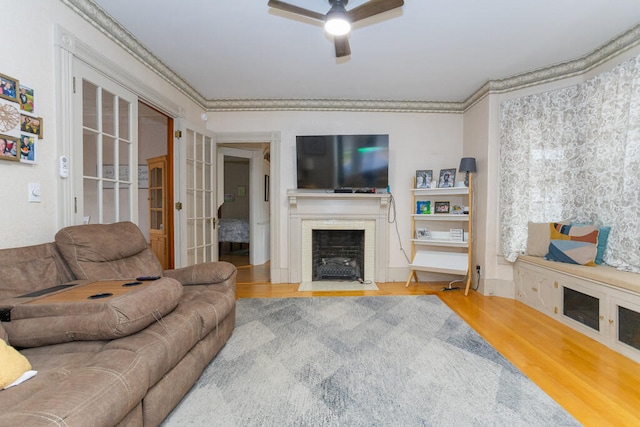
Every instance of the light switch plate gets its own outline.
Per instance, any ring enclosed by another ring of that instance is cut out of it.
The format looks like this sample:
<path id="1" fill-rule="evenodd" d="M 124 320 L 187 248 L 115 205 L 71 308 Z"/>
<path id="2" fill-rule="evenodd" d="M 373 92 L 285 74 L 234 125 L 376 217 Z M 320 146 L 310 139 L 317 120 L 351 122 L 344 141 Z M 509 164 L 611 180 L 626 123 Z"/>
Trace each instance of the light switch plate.
<path id="1" fill-rule="evenodd" d="M 41 201 L 41 190 L 40 183 L 29 183 L 28 186 L 28 198 L 29 202 L 34 203 L 40 203 Z"/>

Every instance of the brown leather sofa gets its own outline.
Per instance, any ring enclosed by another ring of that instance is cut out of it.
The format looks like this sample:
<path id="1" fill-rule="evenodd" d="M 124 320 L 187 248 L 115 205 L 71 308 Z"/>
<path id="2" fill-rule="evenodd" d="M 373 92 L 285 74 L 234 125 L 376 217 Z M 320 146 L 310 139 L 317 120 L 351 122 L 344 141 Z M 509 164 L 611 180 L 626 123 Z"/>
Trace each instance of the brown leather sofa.
<path id="1" fill-rule="evenodd" d="M 157 426 L 179 402 L 230 337 L 235 325 L 235 292 L 236 268 L 225 262 L 207 263 L 179 269 L 164 271 L 137 226 L 129 222 L 74 226 L 62 229 L 56 234 L 54 242 L 0 251 L 0 337 L 26 357 L 37 375 L 19 385 L 0 391 L 0 425 L 57 426 Z M 139 276 L 162 276 L 156 280 L 145 281 L 122 294 L 75 302 L 49 302 L 52 298 L 101 280 L 121 280 L 127 284 L 134 283 Z"/>

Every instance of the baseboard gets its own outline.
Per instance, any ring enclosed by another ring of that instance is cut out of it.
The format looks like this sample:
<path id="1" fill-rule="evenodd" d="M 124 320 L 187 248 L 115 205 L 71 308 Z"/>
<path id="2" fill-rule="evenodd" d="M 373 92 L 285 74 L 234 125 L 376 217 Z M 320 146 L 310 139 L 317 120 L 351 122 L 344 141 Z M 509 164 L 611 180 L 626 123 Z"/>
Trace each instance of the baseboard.
<path id="1" fill-rule="evenodd" d="M 480 284 L 478 288 L 478 292 L 486 296 L 495 296 L 513 299 L 515 299 L 515 286 L 513 280 L 493 279 L 481 279 Z"/>

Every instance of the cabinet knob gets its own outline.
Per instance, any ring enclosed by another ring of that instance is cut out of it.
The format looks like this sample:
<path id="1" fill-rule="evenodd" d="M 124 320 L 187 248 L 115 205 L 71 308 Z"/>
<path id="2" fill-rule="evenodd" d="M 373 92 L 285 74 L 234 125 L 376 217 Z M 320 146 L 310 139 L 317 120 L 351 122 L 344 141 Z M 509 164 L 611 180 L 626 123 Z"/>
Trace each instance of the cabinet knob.
<path id="1" fill-rule="evenodd" d="M 535 293 L 536 292 L 539 290 L 535 287 L 532 287 L 532 289 Z"/>
<path id="2" fill-rule="evenodd" d="M 614 319 L 609 319 L 609 323 L 612 324 L 614 323 Z"/>

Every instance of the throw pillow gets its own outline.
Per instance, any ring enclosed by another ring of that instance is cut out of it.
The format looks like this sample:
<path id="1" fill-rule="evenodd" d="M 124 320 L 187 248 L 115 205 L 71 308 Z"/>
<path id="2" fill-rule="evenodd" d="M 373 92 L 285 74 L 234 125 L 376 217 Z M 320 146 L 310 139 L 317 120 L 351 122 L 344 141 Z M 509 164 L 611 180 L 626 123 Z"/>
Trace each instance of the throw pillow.
<path id="1" fill-rule="evenodd" d="M 603 257 L 604 253 L 606 249 L 608 237 L 611 230 L 611 226 L 603 226 L 598 228 L 599 233 L 598 238 L 597 253 L 595 261 L 596 264 L 604 264 Z"/>
<path id="2" fill-rule="evenodd" d="M 532 256 L 544 257 L 548 252 L 550 241 L 550 224 L 552 223 L 546 222 L 542 223 L 528 222 L 528 233 L 526 254 Z M 569 223 L 561 220 L 560 224 L 567 224 Z"/>
<path id="3" fill-rule="evenodd" d="M 597 252 L 595 260 L 595 264 L 604 264 L 603 258 L 607 245 L 608 237 L 611 230 L 611 226 L 602 226 L 597 228 L 599 232 L 598 239 Z M 582 223 L 578 223 L 572 222 L 571 225 L 582 226 L 589 225 L 593 224 Z"/>
<path id="4" fill-rule="evenodd" d="M 580 226 L 550 223 L 550 239 L 549 250 L 545 257 L 549 260 L 574 264 L 594 266 L 597 252 L 598 236 L 598 229 L 594 226 Z"/>
<path id="5" fill-rule="evenodd" d="M 528 222 L 528 233 L 526 255 L 544 257 L 548 252 L 550 241 L 550 230 L 549 232 L 550 223 L 540 223 Z"/>
<path id="6" fill-rule="evenodd" d="M 0 389 L 4 389 L 11 385 L 23 376 L 23 375 L 31 370 L 31 366 L 29 362 L 25 357 L 12 347 L 7 344 L 4 340 L 0 339 L 0 366 L 3 366 L 0 370 Z"/>

